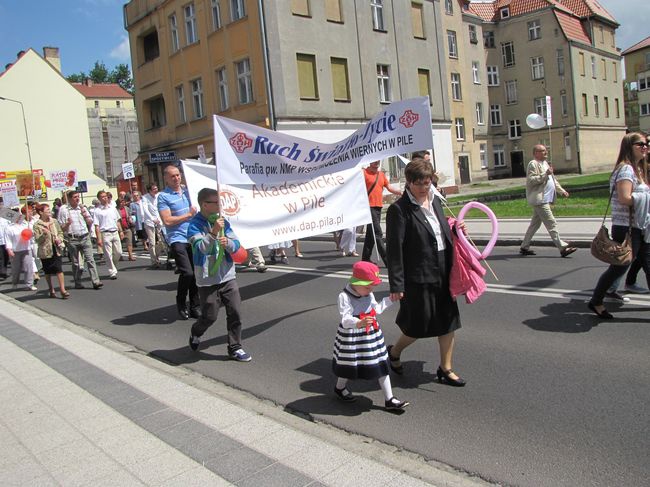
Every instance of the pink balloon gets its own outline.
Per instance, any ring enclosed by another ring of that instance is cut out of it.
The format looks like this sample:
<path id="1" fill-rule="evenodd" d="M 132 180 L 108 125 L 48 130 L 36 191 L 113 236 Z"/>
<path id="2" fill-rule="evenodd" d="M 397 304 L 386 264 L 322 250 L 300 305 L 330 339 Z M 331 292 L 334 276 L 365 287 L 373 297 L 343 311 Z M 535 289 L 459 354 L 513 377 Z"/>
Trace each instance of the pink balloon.
<path id="1" fill-rule="evenodd" d="M 245 248 L 241 247 L 234 253 L 231 256 L 233 260 L 236 264 L 240 264 L 246 261 L 248 254 Z"/>
<path id="2" fill-rule="evenodd" d="M 492 225 L 492 230 L 491 237 L 483 252 L 479 252 L 467 239 L 464 232 L 460 231 L 458 233 L 459 240 L 463 246 L 479 260 L 484 260 L 489 256 L 497 241 L 498 237 L 498 221 L 495 215 L 490 208 L 483 204 L 478 202 L 472 201 L 463 206 L 458 215 L 458 221 L 463 221 L 465 214 L 472 208 L 478 209 L 487 215 Z"/>

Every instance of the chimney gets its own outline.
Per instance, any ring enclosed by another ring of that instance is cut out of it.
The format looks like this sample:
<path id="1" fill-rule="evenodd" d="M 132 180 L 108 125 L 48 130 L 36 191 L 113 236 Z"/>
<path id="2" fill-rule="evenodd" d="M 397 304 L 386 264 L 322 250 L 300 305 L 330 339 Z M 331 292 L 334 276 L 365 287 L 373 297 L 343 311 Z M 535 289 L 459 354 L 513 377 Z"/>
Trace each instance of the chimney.
<path id="1" fill-rule="evenodd" d="M 43 52 L 45 60 L 49 62 L 57 71 L 61 72 L 61 62 L 59 52 L 59 48 L 55 47 L 44 47 Z"/>
<path id="2" fill-rule="evenodd" d="M 85 78 L 84 80 L 84 84 L 89 87 L 92 87 L 93 85 L 94 84 L 92 79 L 90 78 Z"/>

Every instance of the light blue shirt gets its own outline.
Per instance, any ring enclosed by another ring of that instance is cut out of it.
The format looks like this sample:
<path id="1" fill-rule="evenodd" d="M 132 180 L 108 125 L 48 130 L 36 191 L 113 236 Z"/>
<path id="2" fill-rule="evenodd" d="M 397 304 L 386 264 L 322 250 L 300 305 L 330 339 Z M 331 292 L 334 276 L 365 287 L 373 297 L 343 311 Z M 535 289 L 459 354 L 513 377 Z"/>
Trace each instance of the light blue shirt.
<path id="1" fill-rule="evenodd" d="M 157 205 L 159 214 L 164 210 L 170 210 L 172 216 L 180 216 L 189 213 L 191 205 L 189 194 L 186 188 L 183 188 L 179 194 L 167 186 L 163 191 L 158 194 Z M 166 237 L 169 244 L 176 243 L 188 243 L 187 232 L 189 225 L 189 220 L 179 224 L 166 226 Z"/>

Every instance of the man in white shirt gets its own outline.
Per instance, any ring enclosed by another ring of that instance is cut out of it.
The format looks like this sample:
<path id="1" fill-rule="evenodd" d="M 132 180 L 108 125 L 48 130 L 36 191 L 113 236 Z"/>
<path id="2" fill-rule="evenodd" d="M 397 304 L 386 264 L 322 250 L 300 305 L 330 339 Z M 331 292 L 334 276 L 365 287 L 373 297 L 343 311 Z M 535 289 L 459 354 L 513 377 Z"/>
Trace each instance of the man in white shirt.
<path id="1" fill-rule="evenodd" d="M 153 269 L 160 268 L 160 242 L 157 241 L 157 230 L 161 227 L 161 222 L 157 207 L 158 187 L 155 183 L 146 186 L 147 194 L 143 195 L 141 203 L 144 215 L 144 226 L 149 246 L 149 252 Z"/>
<path id="2" fill-rule="evenodd" d="M 533 236 L 543 223 L 562 257 L 566 257 L 578 249 L 561 240 L 557 228 L 557 224 L 551 209 L 551 204 L 555 202 L 556 191 L 565 197 L 569 197 L 569 193 L 563 189 L 553 174 L 553 169 L 546 160 L 547 152 L 546 147 L 540 144 L 533 147 L 534 159 L 530 161 L 527 168 L 526 195 L 528 203 L 533 209 L 533 216 L 520 248 L 520 254 L 524 256 L 535 255 L 535 252 L 529 249 Z"/>
<path id="3" fill-rule="evenodd" d="M 6 231 L 10 223 L 7 219 L 0 217 L 0 280 L 4 280 L 8 277 L 7 270 L 8 259 L 9 259 L 6 249 L 5 240 Z"/>
<path id="4" fill-rule="evenodd" d="M 94 260 L 90 229 L 93 223 L 93 219 L 90 213 L 86 207 L 80 204 L 81 194 L 73 189 L 67 193 L 67 200 L 68 204 L 60 207 L 57 219 L 65 235 L 66 244 L 73 260 L 72 266 L 75 289 L 83 289 L 81 278 L 84 261 L 88 269 L 94 289 L 100 289 L 103 285 L 99 277 L 96 264 Z M 83 254 L 83 262 L 80 261 Z"/>
<path id="5" fill-rule="evenodd" d="M 100 202 L 101 206 L 94 211 L 94 221 L 98 244 L 103 246 L 105 258 L 109 272 L 109 279 L 117 279 L 117 264 L 122 254 L 122 250 L 121 241 L 124 235 L 120 222 L 120 216 L 117 210 L 109 205 L 108 193 L 104 191 L 99 191 L 97 195 Z"/>

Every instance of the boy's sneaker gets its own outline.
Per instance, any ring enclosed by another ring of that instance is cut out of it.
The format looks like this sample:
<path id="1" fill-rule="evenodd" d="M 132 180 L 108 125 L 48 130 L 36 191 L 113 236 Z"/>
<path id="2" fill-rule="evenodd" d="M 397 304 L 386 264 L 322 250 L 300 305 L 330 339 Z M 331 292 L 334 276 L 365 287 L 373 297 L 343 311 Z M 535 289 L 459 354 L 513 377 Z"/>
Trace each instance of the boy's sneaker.
<path id="1" fill-rule="evenodd" d="M 610 302 L 614 302 L 625 303 L 630 301 L 630 298 L 626 297 L 615 291 L 613 292 L 609 292 L 609 291 L 605 293 L 605 300 Z"/>
<path id="2" fill-rule="evenodd" d="M 390 411 L 393 410 L 402 410 L 410 404 L 409 402 L 405 401 L 399 401 L 397 398 L 393 397 L 392 398 L 386 401 L 385 402 L 385 409 Z"/>
<path id="3" fill-rule="evenodd" d="M 261 273 L 265 273 L 267 270 L 268 269 L 265 264 L 260 264 L 256 266 L 256 268 L 257 272 Z"/>
<path id="4" fill-rule="evenodd" d="M 230 358 L 239 362 L 248 362 L 252 360 L 252 359 L 251 355 L 247 353 L 241 348 L 240 348 L 233 351 L 229 351 L 228 354 Z"/>
<path id="5" fill-rule="evenodd" d="M 189 342 L 189 344 L 190 348 L 194 351 L 198 350 L 200 342 L 200 337 L 198 336 L 190 335 Z"/>
<path id="6" fill-rule="evenodd" d="M 625 287 L 625 291 L 629 293 L 638 294 L 649 294 L 650 292 L 648 289 L 643 287 L 636 284 L 626 284 Z"/>

